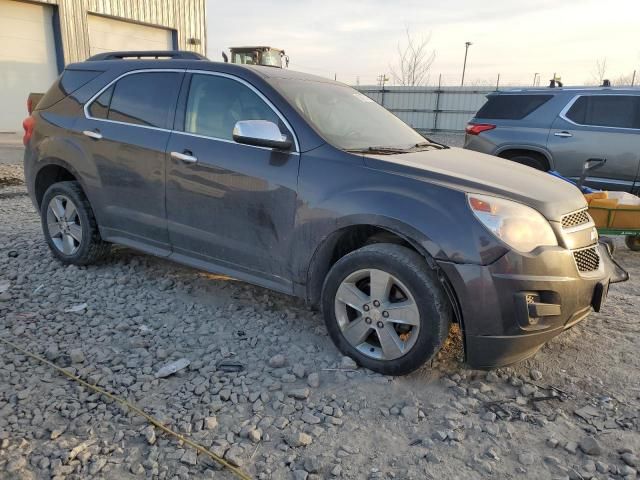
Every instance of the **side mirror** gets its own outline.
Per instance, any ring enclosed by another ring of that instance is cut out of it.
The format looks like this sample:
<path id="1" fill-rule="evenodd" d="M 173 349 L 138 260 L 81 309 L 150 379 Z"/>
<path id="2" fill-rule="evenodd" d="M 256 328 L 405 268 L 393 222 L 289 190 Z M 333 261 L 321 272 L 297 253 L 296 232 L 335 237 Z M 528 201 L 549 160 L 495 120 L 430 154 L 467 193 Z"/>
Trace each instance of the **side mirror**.
<path id="1" fill-rule="evenodd" d="M 236 122 L 233 132 L 233 139 L 238 143 L 284 150 L 291 150 L 292 143 L 289 138 L 281 133 L 277 125 L 272 122 L 264 120 L 245 120 Z"/>

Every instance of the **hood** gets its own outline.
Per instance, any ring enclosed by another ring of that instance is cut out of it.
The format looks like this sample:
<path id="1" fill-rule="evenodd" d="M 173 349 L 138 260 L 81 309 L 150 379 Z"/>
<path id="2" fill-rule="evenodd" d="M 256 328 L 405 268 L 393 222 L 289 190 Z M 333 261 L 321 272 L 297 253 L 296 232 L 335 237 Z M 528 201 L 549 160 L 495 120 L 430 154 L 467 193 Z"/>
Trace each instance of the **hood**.
<path id="1" fill-rule="evenodd" d="M 468 193 L 479 193 L 502 197 L 525 204 L 537 210 L 549 220 L 559 221 L 563 215 L 587 207 L 586 200 L 578 188 L 567 182 L 544 172 L 493 156 L 458 148 L 450 148 L 441 150 L 426 150 L 417 152 L 388 155 L 365 155 L 365 163 L 368 167 L 417 178 Z"/>

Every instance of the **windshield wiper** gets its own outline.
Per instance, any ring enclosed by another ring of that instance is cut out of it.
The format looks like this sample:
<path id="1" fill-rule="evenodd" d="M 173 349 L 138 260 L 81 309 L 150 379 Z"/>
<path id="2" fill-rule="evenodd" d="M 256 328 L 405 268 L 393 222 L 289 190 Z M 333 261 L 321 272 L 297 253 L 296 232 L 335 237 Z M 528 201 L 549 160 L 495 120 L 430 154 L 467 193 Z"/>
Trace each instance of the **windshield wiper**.
<path id="1" fill-rule="evenodd" d="M 433 147 L 439 149 L 445 149 L 449 148 L 449 147 L 443 144 L 438 143 L 429 141 L 425 141 L 427 142 L 421 142 L 414 145 L 411 149 L 416 149 L 426 147 Z"/>
<path id="2" fill-rule="evenodd" d="M 355 153 L 369 153 L 392 154 L 396 154 L 409 153 L 409 150 L 398 147 L 376 146 L 370 146 L 368 147 L 351 149 L 347 149 L 344 151 Z"/>

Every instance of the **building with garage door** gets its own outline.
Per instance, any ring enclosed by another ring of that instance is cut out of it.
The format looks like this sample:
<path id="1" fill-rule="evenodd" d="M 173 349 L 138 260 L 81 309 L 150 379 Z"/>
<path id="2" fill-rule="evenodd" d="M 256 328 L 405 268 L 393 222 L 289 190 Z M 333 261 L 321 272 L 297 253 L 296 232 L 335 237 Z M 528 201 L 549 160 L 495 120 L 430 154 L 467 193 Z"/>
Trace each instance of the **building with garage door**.
<path id="1" fill-rule="evenodd" d="M 176 49 L 189 50 L 205 54 L 205 0 L 50 0 L 36 1 L 0 0 L 0 132 L 21 132 L 21 123 L 26 115 L 26 100 L 29 92 L 45 92 L 67 63 L 81 61 L 96 53 L 119 50 L 159 50 Z"/>

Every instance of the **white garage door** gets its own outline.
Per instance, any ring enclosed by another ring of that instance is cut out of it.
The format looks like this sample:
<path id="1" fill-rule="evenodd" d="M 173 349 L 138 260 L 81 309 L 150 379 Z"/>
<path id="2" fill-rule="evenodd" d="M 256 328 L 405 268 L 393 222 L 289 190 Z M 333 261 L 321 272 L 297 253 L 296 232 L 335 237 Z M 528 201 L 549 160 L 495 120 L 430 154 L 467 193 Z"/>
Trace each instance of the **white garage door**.
<path id="1" fill-rule="evenodd" d="M 21 123 L 27 115 L 26 102 L 29 92 L 45 92 L 58 76 L 52 19 L 53 7 L 36 5 L 9 0 L 0 0 L 0 132 L 22 132 Z"/>
<path id="2" fill-rule="evenodd" d="M 104 52 L 127 50 L 172 50 L 172 35 L 170 30 L 158 27 L 153 27 L 89 14 L 88 19 L 90 51 L 91 55 Z"/>

